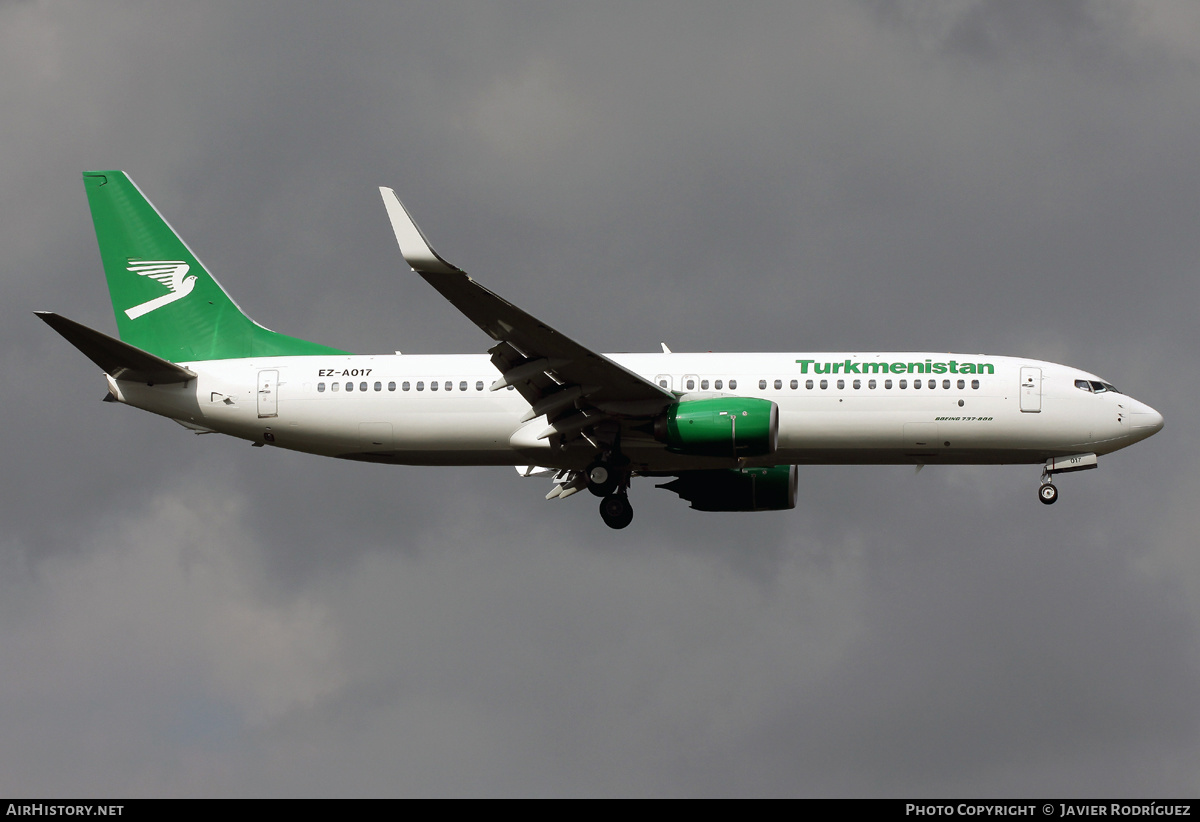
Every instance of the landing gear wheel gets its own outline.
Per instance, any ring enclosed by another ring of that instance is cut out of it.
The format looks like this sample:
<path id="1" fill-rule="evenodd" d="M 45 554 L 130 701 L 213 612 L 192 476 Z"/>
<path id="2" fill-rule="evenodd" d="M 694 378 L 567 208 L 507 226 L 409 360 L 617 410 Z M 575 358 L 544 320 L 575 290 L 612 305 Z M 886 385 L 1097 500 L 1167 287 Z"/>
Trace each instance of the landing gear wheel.
<path id="1" fill-rule="evenodd" d="M 608 464 L 601 462 L 595 462 L 586 469 L 589 492 L 598 497 L 609 497 L 617 490 L 620 480 L 618 472 L 613 470 Z"/>
<path id="2" fill-rule="evenodd" d="M 623 529 L 631 523 L 633 516 L 633 510 L 625 494 L 613 494 L 604 498 L 600 505 L 600 513 L 605 524 L 614 529 Z"/>
<path id="3" fill-rule="evenodd" d="M 1048 482 L 1041 485 L 1039 489 L 1039 498 L 1042 503 L 1048 505 L 1055 503 L 1058 498 L 1058 490 L 1053 484 Z"/>

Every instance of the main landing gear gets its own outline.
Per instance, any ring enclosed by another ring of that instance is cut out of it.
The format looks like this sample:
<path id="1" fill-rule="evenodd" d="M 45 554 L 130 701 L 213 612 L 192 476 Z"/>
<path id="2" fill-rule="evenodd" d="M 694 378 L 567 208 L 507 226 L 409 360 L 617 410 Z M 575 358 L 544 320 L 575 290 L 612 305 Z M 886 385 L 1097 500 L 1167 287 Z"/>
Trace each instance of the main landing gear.
<path id="1" fill-rule="evenodd" d="M 620 472 L 613 469 L 611 463 L 603 461 L 595 461 L 585 471 L 587 477 L 588 489 L 592 494 L 598 497 L 607 497 L 615 493 L 620 485 Z"/>
<path id="2" fill-rule="evenodd" d="M 601 501 L 599 509 L 602 518 L 605 524 L 614 529 L 623 529 L 631 523 L 633 516 L 633 510 L 626 494 L 622 491 L 608 496 Z"/>
<path id="3" fill-rule="evenodd" d="M 628 468 L 628 460 L 614 455 L 606 459 L 598 459 L 585 469 L 588 490 L 594 495 L 602 498 L 599 509 L 604 523 L 614 529 L 623 529 L 631 523 L 633 516 L 633 511 L 627 497 L 630 475 Z"/>

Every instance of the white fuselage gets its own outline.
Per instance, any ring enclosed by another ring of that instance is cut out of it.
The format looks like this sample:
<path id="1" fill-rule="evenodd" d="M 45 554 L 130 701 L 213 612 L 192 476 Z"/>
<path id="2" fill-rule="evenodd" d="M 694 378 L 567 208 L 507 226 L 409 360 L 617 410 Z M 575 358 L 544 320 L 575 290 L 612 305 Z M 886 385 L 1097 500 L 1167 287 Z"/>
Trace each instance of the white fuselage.
<path id="1" fill-rule="evenodd" d="M 1032 463 L 1081 453 L 1106 454 L 1148 437 L 1163 426 L 1157 411 L 1125 394 L 1079 388 L 1077 380 L 1098 384 L 1099 377 L 1066 366 L 1031 359 L 927 353 L 613 354 L 612 360 L 689 400 L 720 394 L 773 400 L 780 407 L 778 449 L 769 455 L 742 461 L 743 465 L 866 463 Z M 578 469 L 594 458 L 595 450 L 580 440 L 560 447 L 556 437 L 537 439 L 548 427 L 544 417 L 521 423 L 530 406 L 515 389 L 488 390 L 498 374 L 484 355 L 335 355 L 185 362 L 199 376 L 186 384 L 151 386 L 108 378 L 115 399 L 201 429 L 326 456 L 413 465 L 535 465 Z M 673 454 L 647 433 L 627 434 L 621 445 L 636 471 L 657 473 L 733 466 L 735 458 Z"/>

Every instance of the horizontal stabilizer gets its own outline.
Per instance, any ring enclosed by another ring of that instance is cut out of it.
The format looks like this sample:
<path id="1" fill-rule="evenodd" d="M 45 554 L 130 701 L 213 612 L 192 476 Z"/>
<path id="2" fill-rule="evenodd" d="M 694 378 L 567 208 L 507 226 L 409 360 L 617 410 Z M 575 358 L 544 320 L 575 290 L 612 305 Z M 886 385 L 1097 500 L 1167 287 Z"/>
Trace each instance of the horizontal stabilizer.
<path id="1" fill-rule="evenodd" d="M 180 383 L 195 379 L 197 375 L 188 369 L 170 362 L 126 343 L 51 312 L 35 312 L 35 314 L 108 374 L 116 379 L 156 384 Z"/>

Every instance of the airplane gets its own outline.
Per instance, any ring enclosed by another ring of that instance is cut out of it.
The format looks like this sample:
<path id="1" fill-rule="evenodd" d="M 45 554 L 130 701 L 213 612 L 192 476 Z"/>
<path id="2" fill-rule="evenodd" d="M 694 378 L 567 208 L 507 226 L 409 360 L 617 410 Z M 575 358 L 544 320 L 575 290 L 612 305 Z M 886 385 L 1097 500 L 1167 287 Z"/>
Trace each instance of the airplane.
<path id="1" fill-rule="evenodd" d="M 379 189 L 401 254 L 408 265 L 493 340 L 485 355 L 358 355 L 268 330 L 247 316 L 123 171 L 93 171 L 83 175 L 120 339 L 47 311 L 36 314 L 104 371 L 110 400 L 172 419 L 198 434 L 220 432 L 252 443 L 353 460 L 420 466 L 515 466 L 521 475 L 553 478 L 548 499 L 566 499 L 584 490 L 600 498 L 600 516 L 611 529 L 626 528 L 634 515 L 627 494 L 633 477 L 650 477 L 700 511 L 782 511 L 796 506 L 798 465 L 829 464 L 982 464 L 1042 464 L 1038 498 L 1047 505 L 1058 499 L 1054 475 L 1096 468 L 1100 457 L 1149 437 L 1164 427 L 1162 415 L 1094 374 L 1050 362 L 1018 357 L 924 352 L 673 353 L 664 342 L 661 353 L 603 354 L 593 351 L 488 290 L 435 252 L 392 189 Z"/>

